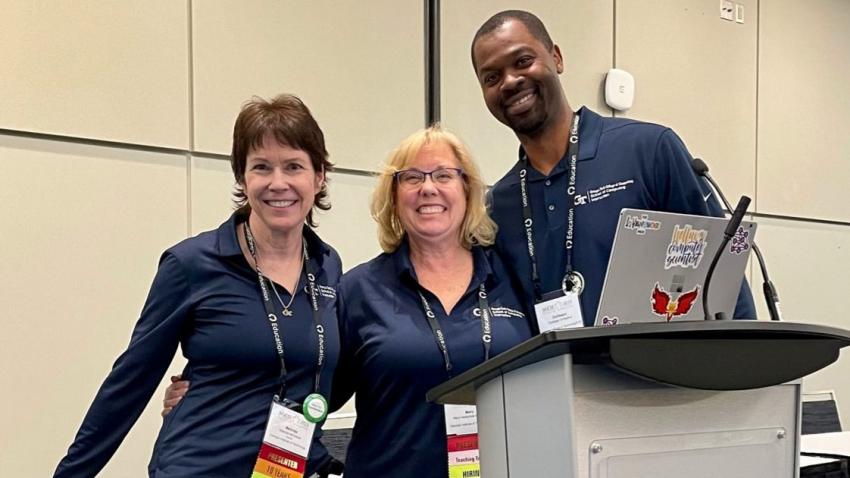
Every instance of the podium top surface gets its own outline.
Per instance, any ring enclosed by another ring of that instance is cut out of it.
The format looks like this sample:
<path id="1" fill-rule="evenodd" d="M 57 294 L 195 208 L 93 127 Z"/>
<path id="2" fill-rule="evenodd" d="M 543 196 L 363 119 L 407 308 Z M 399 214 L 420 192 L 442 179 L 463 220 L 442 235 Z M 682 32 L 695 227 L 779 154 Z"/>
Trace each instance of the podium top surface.
<path id="1" fill-rule="evenodd" d="M 677 386 L 713 390 L 734 390 L 759 388 L 783 383 L 803 377 L 837 360 L 841 348 L 850 345 L 850 331 L 821 325 L 768 321 L 731 321 L 727 320 L 629 324 L 609 327 L 589 327 L 552 331 L 538 335 L 430 390 L 427 395 L 427 400 L 439 403 L 475 404 L 475 389 L 501 375 L 559 355 L 572 354 L 574 363 L 605 363 L 650 380 Z"/>

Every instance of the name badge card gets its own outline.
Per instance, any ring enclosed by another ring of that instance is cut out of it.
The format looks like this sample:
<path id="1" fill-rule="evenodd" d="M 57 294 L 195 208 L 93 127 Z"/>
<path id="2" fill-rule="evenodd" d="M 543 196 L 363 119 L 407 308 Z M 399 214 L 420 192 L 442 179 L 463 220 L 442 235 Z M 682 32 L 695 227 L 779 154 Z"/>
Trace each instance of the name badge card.
<path id="1" fill-rule="evenodd" d="M 480 462 L 478 440 L 477 417 L 477 411 L 475 406 L 461 405 L 445 405 L 445 417 L 447 436 L 449 471 L 449 478 L 471 478 L 480 477 Z"/>
<path id="2" fill-rule="evenodd" d="M 564 292 L 560 290 L 556 290 L 543 295 L 542 300 L 534 305 L 538 327 L 541 333 L 553 330 L 560 330 L 572 328 L 583 327 L 583 321 L 578 294 L 571 292 Z"/>
<path id="3" fill-rule="evenodd" d="M 307 420 L 302 413 L 289 408 L 278 400 L 273 400 L 262 445 L 251 478 L 304 478 L 306 464 L 316 424 Z"/>

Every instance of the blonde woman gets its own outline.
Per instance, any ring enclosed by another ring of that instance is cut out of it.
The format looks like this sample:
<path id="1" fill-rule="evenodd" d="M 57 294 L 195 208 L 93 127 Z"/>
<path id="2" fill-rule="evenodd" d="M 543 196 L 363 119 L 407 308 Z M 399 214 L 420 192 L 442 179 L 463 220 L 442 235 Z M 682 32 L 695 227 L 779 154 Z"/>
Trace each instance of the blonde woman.
<path id="1" fill-rule="evenodd" d="M 522 301 L 504 266 L 490 246 L 495 238 L 495 226 L 485 210 L 485 185 L 466 147 L 456 136 L 436 126 L 410 135 L 390 156 L 374 190 L 371 211 L 379 226 L 379 240 L 384 253 L 346 273 L 340 283 L 339 310 L 342 351 L 332 393 L 332 407 L 342 404 L 355 392 L 357 417 L 346 459 L 345 477 L 406 476 L 445 478 L 448 474 L 448 445 L 445 407 L 425 401 L 425 391 L 532 336 Z"/>

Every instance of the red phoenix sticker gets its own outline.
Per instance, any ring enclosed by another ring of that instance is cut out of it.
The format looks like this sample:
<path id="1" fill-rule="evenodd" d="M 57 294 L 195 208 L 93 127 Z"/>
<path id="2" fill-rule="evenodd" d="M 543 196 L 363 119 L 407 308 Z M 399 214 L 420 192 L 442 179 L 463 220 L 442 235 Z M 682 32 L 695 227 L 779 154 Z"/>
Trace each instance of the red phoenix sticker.
<path id="1" fill-rule="evenodd" d="M 652 292 L 651 301 L 654 313 L 661 316 L 665 316 L 668 323 L 674 317 L 686 314 L 690 311 L 699 293 L 699 286 L 696 286 L 693 290 L 680 294 L 676 300 L 672 300 L 670 294 L 660 287 L 657 282 Z"/>

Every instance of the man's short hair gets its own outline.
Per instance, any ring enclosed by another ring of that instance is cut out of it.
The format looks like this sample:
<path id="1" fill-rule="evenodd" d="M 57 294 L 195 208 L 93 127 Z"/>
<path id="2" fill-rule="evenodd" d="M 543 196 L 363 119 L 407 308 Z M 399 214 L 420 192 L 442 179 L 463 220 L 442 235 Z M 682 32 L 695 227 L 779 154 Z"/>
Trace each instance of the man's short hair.
<path id="1" fill-rule="evenodd" d="M 506 10 L 495 14 L 485 21 L 477 31 L 474 37 L 471 45 L 473 65 L 475 65 L 474 50 L 475 45 L 480 38 L 491 33 L 498 28 L 509 21 L 515 20 L 523 24 L 532 35 L 545 46 L 547 50 L 552 50 L 554 44 L 546 28 L 540 19 L 530 12 L 519 10 Z"/>

